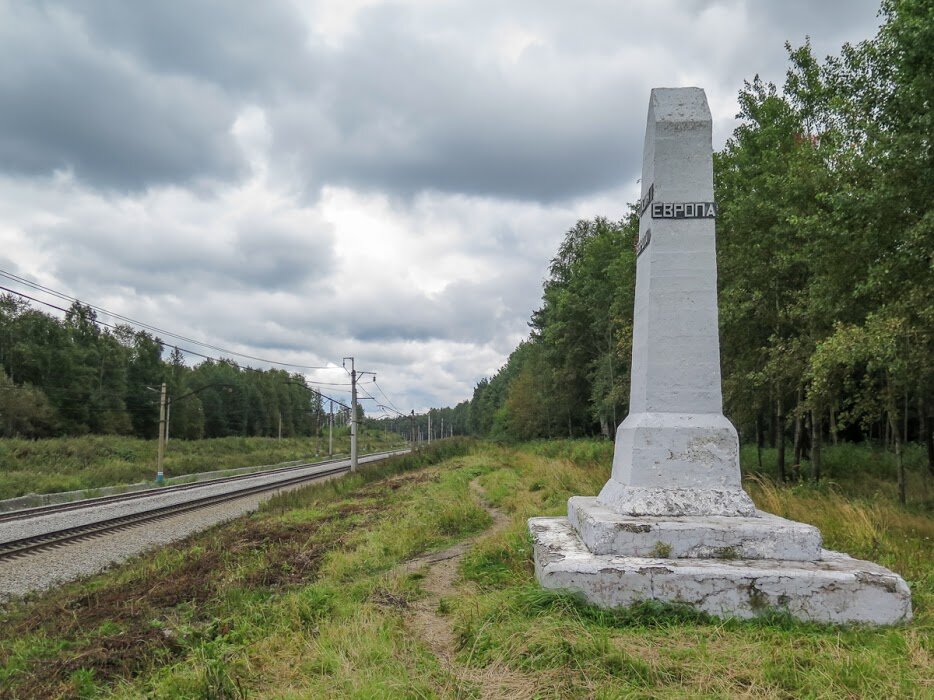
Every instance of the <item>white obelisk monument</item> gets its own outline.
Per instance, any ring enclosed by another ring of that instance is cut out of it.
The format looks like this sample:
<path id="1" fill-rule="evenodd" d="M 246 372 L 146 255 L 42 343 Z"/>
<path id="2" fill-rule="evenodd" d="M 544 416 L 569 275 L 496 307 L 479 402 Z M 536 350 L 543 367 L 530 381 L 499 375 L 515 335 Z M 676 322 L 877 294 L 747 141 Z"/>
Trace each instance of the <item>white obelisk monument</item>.
<path id="1" fill-rule="evenodd" d="M 879 566 L 822 549 L 818 529 L 758 511 L 741 486 L 737 432 L 722 413 L 717 301 L 715 232 L 716 208 L 713 195 L 711 118 L 704 91 L 698 88 L 657 88 L 650 96 L 643 162 L 631 373 L 630 413 L 618 429 L 611 477 L 597 497 L 571 497 L 566 518 L 531 518 L 537 580 L 545 587 L 577 591 L 597 605 L 612 607 L 649 599 L 688 603 L 716 615 L 750 617 L 768 608 L 782 608 L 801 618 L 834 622 L 894 623 L 911 617 L 910 592 L 900 576 Z"/>
<path id="2" fill-rule="evenodd" d="M 612 477 L 600 494 L 600 500 L 618 512 L 639 515 L 754 515 L 754 504 L 741 488 L 737 431 L 722 413 L 718 318 L 711 129 L 711 119 L 703 90 L 696 88 L 653 90 L 649 107 L 642 176 L 643 190 L 637 263 L 629 415 L 618 429 Z"/>

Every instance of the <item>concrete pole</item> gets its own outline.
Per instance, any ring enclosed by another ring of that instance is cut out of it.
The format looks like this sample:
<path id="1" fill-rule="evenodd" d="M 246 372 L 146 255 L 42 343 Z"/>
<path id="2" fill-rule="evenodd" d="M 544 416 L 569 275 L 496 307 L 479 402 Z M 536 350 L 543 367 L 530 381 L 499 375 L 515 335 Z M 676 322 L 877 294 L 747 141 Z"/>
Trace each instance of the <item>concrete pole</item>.
<path id="1" fill-rule="evenodd" d="M 354 358 L 350 356 L 351 366 L 351 382 L 352 390 L 351 413 L 351 472 L 357 471 L 358 461 L 358 455 L 357 434 L 358 430 L 357 409 L 357 374 L 354 365 Z"/>
<path id="2" fill-rule="evenodd" d="M 333 401 L 330 402 L 329 425 L 329 451 L 328 453 L 329 457 L 333 456 L 333 432 L 334 420 Z"/>
<path id="3" fill-rule="evenodd" d="M 171 408 L 172 402 L 167 400 L 166 411 L 165 441 L 166 446 L 169 440 L 170 428 L 170 420 Z"/>
<path id="4" fill-rule="evenodd" d="M 164 381 L 161 386 L 160 413 L 157 460 L 157 471 L 156 480 L 157 484 L 162 484 L 164 480 L 163 464 L 165 449 L 166 429 L 167 407 L 167 387 Z"/>

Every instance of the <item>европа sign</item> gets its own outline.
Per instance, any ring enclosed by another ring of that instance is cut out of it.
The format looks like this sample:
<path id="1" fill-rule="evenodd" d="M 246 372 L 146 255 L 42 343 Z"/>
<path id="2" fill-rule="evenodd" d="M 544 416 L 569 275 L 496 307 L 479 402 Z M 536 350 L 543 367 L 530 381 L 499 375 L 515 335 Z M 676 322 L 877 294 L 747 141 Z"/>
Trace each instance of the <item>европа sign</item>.
<path id="1" fill-rule="evenodd" d="M 716 204 L 713 202 L 698 202 L 676 203 L 652 202 L 650 210 L 652 219 L 681 219 L 704 218 L 716 218 Z"/>

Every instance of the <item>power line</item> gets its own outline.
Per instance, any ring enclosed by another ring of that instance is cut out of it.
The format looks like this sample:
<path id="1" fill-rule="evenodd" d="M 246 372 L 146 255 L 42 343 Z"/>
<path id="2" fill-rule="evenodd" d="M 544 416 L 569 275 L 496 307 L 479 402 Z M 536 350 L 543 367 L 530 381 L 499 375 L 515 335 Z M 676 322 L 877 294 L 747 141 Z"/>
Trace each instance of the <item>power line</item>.
<path id="1" fill-rule="evenodd" d="M 408 417 L 404 413 L 393 407 L 385 405 L 379 402 L 376 398 L 371 395 L 364 389 L 358 385 L 358 391 L 359 391 L 366 395 L 363 398 L 376 402 L 376 407 L 385 410 L 387 409 L 393 411 L 401 417 Z"/>
<path id="2" fill-rule="evenodd" d="M 0 269 L 0 275 L 16 281 L 59 298 L 82 305 L 131 324 L 205 347 L 259 361 L 288 367 L 306 369 L 336 369 L 331 366 L 312 366 L 298 365 L 270 360 L 228 350 L 183 336 L 115 313 L 101 307 L 85 303 L 78 299 Z M 214 362 L 225 363 L 241 371 L 249 371 L 263 373 L 262 369 L 244 366 L 228 358 L 211 356 L 182 346 L 172 345 L 178 351 Z M 341 387 L 351 387 L 353 383 L 321 382 L 312 381 L 305 378 L 303 384 L 299 383 L 295 384 L 312 392 L 321 398 L 328 400 L 350 410 L 348 405 L 316 390 L 307 385 Z M 8 287 L 0 285 L 0 289 L 9 293 L 67 314 L 69 310 L 60 306 Z M 384 405 L 358 385 L 359 390 L 365 394 L 366 399 L 374 401 L 377 407 L 383 410 L 389 409 L 402 417 L 408 417 L 403 412 L 399 411 L 377 383 L 374 376 L 373 383 L 390 405 Z M 95 318 L 93 324 L 113 330 L 120 330 L 117 325 Z M 169 344 L 162 343 L 165 348 Z"/>
<path id="3" fill-rule="evenodd" d="M 0 275 L 25 285 L 29 287 L 52 295 L 63 300 L 74 302 L 130 324 L 174 338 L 223 353 L 270 364 L 299 369 L 315 370 L 324 369 L 334 369 L 334 366 L 313 366 L 290 363 L 263 358 L 227 349 L 208 343 L 187 337 L 158 327 L 111 311 L 99 306 L 81 301 L 81 300 L 4 270 L 0 269 Z M 52 304 L 47 304 L 52 307 L 66 312 L 68 311 Z"/>
<path id="4" fill-rule="evenodd" d="M 242 371 L 249 371 L 263 373 L 262 369 L 240 365 L 232 360 L 225 358 L 219 358 L 178 346 L 172 346 L 183 352 L 197 356 L 207 360 L 226 363 L 235 368 Z M 53 308 L 60 311 L 68 311 L 61 307 L 46 301 L 41 300 L 21 292 L 0 285 L 0 289 L 37 303 Z M 347 408 L 346 404 L 318 392 L 305 385 L 297 384 L 323 397 Z M 119 327 L 115 325 L 95 318 L 93 322 L 98 325 L 115 330 Z"/>
<path id="5" fill-rule="evenodd" d="M 395 405 L 385 392 L 381 388 L 375 380 L 373 383 L 382 396 L 386 399 L 387 403 L 401 415 L 404 415 Z"/>
<path id="6" fill-rule="evenodd" d="M 319 398 L 326 399 L 347 409 L 352 411 L 351 407 L 331 397 L 327 396 L 308 386 L 297 382 L 284 382 L 287 384 L 294 385 L 316 394 Z M 321 410 L 323 411 L 323 406 Z"/>

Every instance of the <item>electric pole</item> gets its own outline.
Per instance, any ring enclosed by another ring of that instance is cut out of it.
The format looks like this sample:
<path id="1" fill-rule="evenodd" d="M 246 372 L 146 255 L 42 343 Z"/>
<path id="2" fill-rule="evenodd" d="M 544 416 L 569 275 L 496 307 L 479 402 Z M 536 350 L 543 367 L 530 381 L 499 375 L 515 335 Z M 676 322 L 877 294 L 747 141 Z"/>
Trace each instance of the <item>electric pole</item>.
<path id="1" fill-rule="evenodd" d="M 320 454 L 320 446 L 321 438 L 319 426 L 320 420 L 320 405 L 315 408 L 315 426 L 314 430 L 315 434 L 315 448 L 316 446 L 315 455 L 317 458 Z M 320 399 L 316 400 L 320 403 Z"/>
<path id="2" fill-rule="evenodd" d="M 427 436 L 427 442 L 430 446 L 432 436 L 431 421 L 431 409 L 429 409 L 428 413 Z"/>
<path id="3" fill-rule="evenodd" d="M 415 451 L 417 446 L 416 443 L 416 422 L 414 408 L 411 412 L 411 432 L 412 450 Z"/>
<path id="4" fill-rule="evenodd" d="M 161 386 L 160 414 L 158 444 L 157 461 L 157 472 L 156 481 L 158 485 L 164 483 L 163 463 L 165 448 L 166 430 L 167 396 L 167 387 L 164 381 Z"/>
<path id="5" fill-rule="evenodd" d="M 357 376 L 354 357 L 344 357 L 344 363 L 349 359 L 351 363 L 351 422 L 350 426 L 351 448 L 351 472 L 356 471 L 358 464 L 357 425 L 357 385 L 356 387 Z"/>
<path id="6" fill-rule="evenodd" d="M 359 428 L 357 396 L 357 380 L 362 376 L 367 374 L 372 375 L 374 383 L 376 380 L 376 373 L 368 371 L 356 371 L 354 364 L 354 357 L 343 357 L 345 369 L 346 369 L 346 361 L 350 359 L 351 367 L 351 410 L 351 471 L 356 471 L 358 460 L 358 436 Z"/>
<path id="7" fill-rule="evenodd" d="M 334 415 L 334 410 L 333 399 L 330 403 L 329 424 L 329 451 L 328 453 L 329 457 L 333 457 L 333 437 Z"/>

